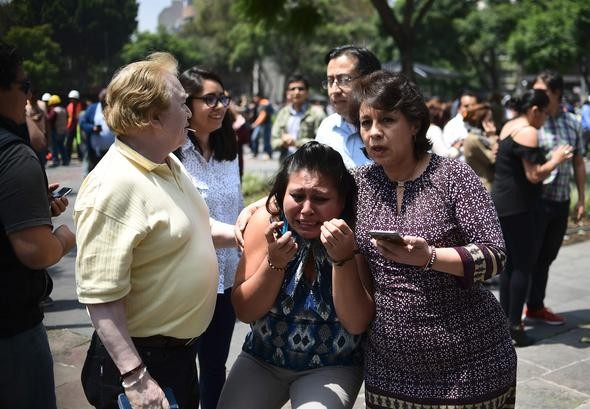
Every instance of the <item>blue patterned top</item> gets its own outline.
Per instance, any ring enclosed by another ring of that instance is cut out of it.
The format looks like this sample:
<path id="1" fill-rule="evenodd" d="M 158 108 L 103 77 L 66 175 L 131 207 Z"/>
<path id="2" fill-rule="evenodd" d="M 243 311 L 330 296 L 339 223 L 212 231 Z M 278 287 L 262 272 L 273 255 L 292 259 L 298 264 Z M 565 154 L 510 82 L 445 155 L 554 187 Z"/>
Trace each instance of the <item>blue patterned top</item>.
<path id="1" fill-rule="evenodd" d="M 292 232 L 298 244 L 299 251 L 286 267 L 285 279 L 274 304 L 269 312 L 251 325 L 251 330 L 246 337 L 243 347 L 244 351 L 270 364 L 283 368 L 296 371 L 302 371 L 325 366 L 361 366 L 363 352 L 361 348 L 363 336 L 349 334 L 341 325 L 336 314 L 332 296 L 332 264 L 328 259 L 325 249 L 319 240 L 308 241 Z M 303 273 L 309 255 L 314 256 L 317 274 L 313 284 L 307 281 Z"/>

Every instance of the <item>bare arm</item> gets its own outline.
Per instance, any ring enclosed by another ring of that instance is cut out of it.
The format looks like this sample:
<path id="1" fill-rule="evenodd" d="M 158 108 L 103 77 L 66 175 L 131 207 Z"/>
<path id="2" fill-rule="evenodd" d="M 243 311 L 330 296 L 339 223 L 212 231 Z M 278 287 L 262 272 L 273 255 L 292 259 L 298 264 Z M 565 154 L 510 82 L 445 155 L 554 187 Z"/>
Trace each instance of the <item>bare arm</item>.
<path id="1" fill-rule="evenodd" d="M 522 159 L 526 177 L 531 183 L 536 184 L 541 182 L 548 177 L 555 168 L 564 161 L 571 158 L 573 149 L 570 145 L 560 145 L 552 152 L 552 156 L 550 160 L 541 165 L 533 163 L 525 159 Z M 513 138 L 519 144 L 529 147 L 538 147 L 538 140 L 537 131 L 533 126 L 528 126 L 517 133 Z"/>
<path id="2" fill-rule="evenodd" d="M 576 154 L 573 158 L 573 164 L 574 176 L 578 194 L 578 200 L 575 206 L 576 221 L 579 221 L 583 216 L 585 212 L 585 187 L 586 175 L 585 166 L 583 158 L 580 154 Z"/>
<path id="3" fill-rule="evenodd" d="M 240 213 L 235 224 L 234 229 L 235 240 L 238 246 L 243 249 L 244 245 L 244 238 L 243 234 L 250 219 L 259 208 L 264 207 L 267 199 L 268 198 L 264 197 L 249 205 L 244 208 Z"/>
<path id="4" fill-rule="evenodd" d="M 236 247 L 236 240 L 234 234 L 234 226 L 226 223 L 221 222 L 211 218 L 209 218 L 211 230 L 214 246 L 216 248 L 227 248 Z"/>
<path id="5" fill-rule="evenodd" d="M 27 228 L 13 233 L 8 234 L 9 239 L 18 259 L 26 266 L 32 269 L 41 269 L 46 268 L 55 264 L 66 254 L 72 249 L 75 244 L 75 236 L 65 224 L 52 231 L 50 226 L 46 225 Z"/>
<path id="6" fill-rule="evenodd" d="M 366 331 L 375 314 L 375 304 L 372 296 L 373 288 L 366 261 L 363 256 L 356 254 L 356 245 L 352 231 L 344 220 L 333 219 L 323 223 L 320 238 L 330 257 L 334 260 L 332 277 L 333 297 L 336 312 L 342 326 L 351 334 L 360 334 Z"/>
<path id="7" fill-rule="evenodd" d="M 128 372 L 140 365 L 142 361 L 129 334 L 126 320 L 124 299 L 102 304 L 88 304 L 87 308 L 93 324 L 99 337 L 121 374 Z M 143 376 L 139 373 L 124 380 L 133 386 L 125 388 L 125 392 L 130 402 L 134 408 L 157 407 L 168 408 L 168 403 L 161 388 L 146 371 Z"/>
<path id="8" fill-rule="evenodd" d="M 232 302 L 237 316 L 242 322 L 250 323 L 261 317 L 270 310 L 276 299 L 284 278 L 284 268 L 296 252 L 297 247 L 292 238 L 290 231 L 279 238 L 275 237 L 273 232 L 281 224 L 276 222 L 269 223 L 270 214 L 264 209 L 259 209 L 251 219 L 245 234 L 244 253 L 239 263 L 232 292 Z M 271 268 L 269 261 L 276 267 Z"/>

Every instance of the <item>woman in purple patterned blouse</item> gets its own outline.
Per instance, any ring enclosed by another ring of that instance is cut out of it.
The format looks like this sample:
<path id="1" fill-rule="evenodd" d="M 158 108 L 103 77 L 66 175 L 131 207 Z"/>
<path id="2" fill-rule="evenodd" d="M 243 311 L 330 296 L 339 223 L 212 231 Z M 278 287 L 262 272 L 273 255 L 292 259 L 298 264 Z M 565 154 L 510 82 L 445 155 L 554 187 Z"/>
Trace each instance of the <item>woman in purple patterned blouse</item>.
<path id="1" fill-rule="evenodd" d="M 429 112 L 418 89 L 402 75 L 379 71 L 358 80 L 354 86 L 351 113 L 357 124 L 368 155 L 376 163 L 352 170 L 358 186 L 355 234 L 360 249 L 369 263 L 375 286 L 376 316 L 368 332 L 365 368 L 366 403 L 368 408 L 418 407 L 436 408 L 447 405 L 456 408 L 470 407 L 474 404 L 485 404 L 486 408 L 514 408 L 516 382 L 516 356 L 503 311 L 494 296 L 481 283 L 502 271 L 505 261 L 504 242 L 495 209 L 489 195 L 468 165 L 427 153 L 431 145 L 425 135 L 429 124 Z M 397 231 L 404 237 L 405 245 L 370 238 L 369 230 Z"/>

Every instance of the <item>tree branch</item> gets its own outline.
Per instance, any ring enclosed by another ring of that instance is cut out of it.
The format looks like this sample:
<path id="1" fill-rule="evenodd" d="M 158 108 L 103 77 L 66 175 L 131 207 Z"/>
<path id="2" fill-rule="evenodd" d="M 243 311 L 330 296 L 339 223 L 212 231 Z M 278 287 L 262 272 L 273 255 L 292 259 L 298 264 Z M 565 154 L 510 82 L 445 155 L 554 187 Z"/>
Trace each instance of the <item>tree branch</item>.
<path id="1" fill-rule="evenodd" d="M 421 22 L 424 18 L 427 13 L 432 6 L 434 2 L 434 0 L 427 0 L 427 1 L 423 3 L 421 7 L 419 9 L 415 19 L 414 18 L 413 27 L 417 27 Z"/>
<path id="2" fill-rule="evenodd" d="M 395 15 L 389 6 L 386 0 L 371 0 L 374 7 L 377 11 L 380 17 L 386 31 L 392 35 L 397 44 L 400 44 L 402 37 L 402 29 L 400 24 L 396 18 Z"/>

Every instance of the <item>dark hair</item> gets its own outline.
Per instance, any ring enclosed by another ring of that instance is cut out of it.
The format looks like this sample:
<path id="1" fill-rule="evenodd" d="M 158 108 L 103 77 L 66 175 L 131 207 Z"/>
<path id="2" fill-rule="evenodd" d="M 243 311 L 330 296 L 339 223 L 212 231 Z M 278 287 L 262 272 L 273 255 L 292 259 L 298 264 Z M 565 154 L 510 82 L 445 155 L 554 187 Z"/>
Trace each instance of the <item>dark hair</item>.
<path id="1" fill-rule="evenodd" d="M 17 72 L 23 63 L 23 59 L 19 53 L 16 47 L 1 41 L 0 42 L 0 87 L 4 89 L 9 89 L 11 85 L 15 80 L 17 76 Z"/>
<path id="2" fill-rule="evenodd" d="M 285 88 L 288 89 L 289 84 L 296 82 L 300 82 L 304 83 L 305 88 L 309 90 L 309 82 L 308 82 L 307 78 L 302 75 L 298 74 L 294 74 L 289 77 L 285 83 Z"/>
<path id="3" fill-rule="evenodd" d="M 211 148 L 214 159 L 218 161 L 226 160 L 230 161 L 236 158 L 238 151 L 237 137 L 232 127 L 231 115 L 228 108 L 225 114 L 220 128 L 212 132 L 209 136 L 209 144 Z M 179 80 L 188 96 L 186 103 L 192 114 L 192 96 L 199 94 L 203 91 L 203 82 L 206 80 L 214 81 L 220 84 L 223 89 L 225 90 L 222 80 L 218 75 L 211 71 L 200 67 L 194 66 L 185 71 L 180 75 Z M 201 149 L 195 136 L 189 130 L 189 138 L 195 147 L 200 150 Z M 174 152 L 182 161 L 180 149 Z"/>
<path id="4" fill-rule="evenodd" d="M 355 67 L 361 76 L 366 75 L 381 69 L 381 64 L 378 58 L 368 49 L 364 47 L 359 47 L 351 45 L 342 45 L 344 46 L 335 47 L 326 54 L 325 59 L 326 66 L 330 61 L 343 55 L 356 58 L 357 62 L 356 67 Z"/>
<path id="5" fill-rule="evenodd" d="M 531 89 L 526 91 L 519 97 L 513 97 L 507 102 L 507 106 L 511 109 L 515 111 L 520 115 L 525 114 L 531 107 L 536 106 L 541 109 L 546 108 L 549 104 L 549 99 L 545 91 L 537 89 Z"/>
<path id="6" fill-rule="evenodd" d="M 388 111 L 400 111 L 408 121 L 418 127 L 414 140 L 414 152 L 416 159 L 420 157 L 431 149 L 432 144 L 426 135 L 430 123 L 429 110 L 420 91 L 416 85 L 409 81 L 407 77 L 402 74 L 380 70 L 359 79 L 353 85 L 349 101 L 349 115 L 354 125 L 360 128 L 359 111 L 362 103 L 377 110 Z"/>
<path id="7" fill-rule="evenodd" d="M 492 106 L 488 103 L 479 103 L 470 107 L 467 111 L 466 118 L 465 116 L 464 121 L 477 128 L 483 129 L 482 123 L 487 113 L 492 111 Z"/>
<path id="8" fill-rule="evenodd" d="M 273 182 L 266 204 L 266 208 L 269 213 L 276 215 L 283 213 L 283 203 L 290 175 L 295 172 L 302 170 L 313 171 L 319 173 L 321 177 L 330 179 L 337 190 L 339 195 L 343 199 L 344 205 L 342 218 L 350 222 L 353 214 L 353 203 L 356 193 L 356 184 L 352 176 L 346 168 L 340 154 L 332 148 L 316 141 L 310 141 L 303 145 L 294 153 L 286 158 L 282 163 Z M 278 208 L 278 212 L 274 209 L 274 202 Z"/>
<path id="9" fill-rule="evenodd" d="M 551 91 L 556 92 L 562 97 L 564 90 L 564 81 L 562 76 L 558 72 L 551 70 L 544 70 L 539 73 L 536 77 L 534 82 L 538 81 L 542 81 Z"/>

